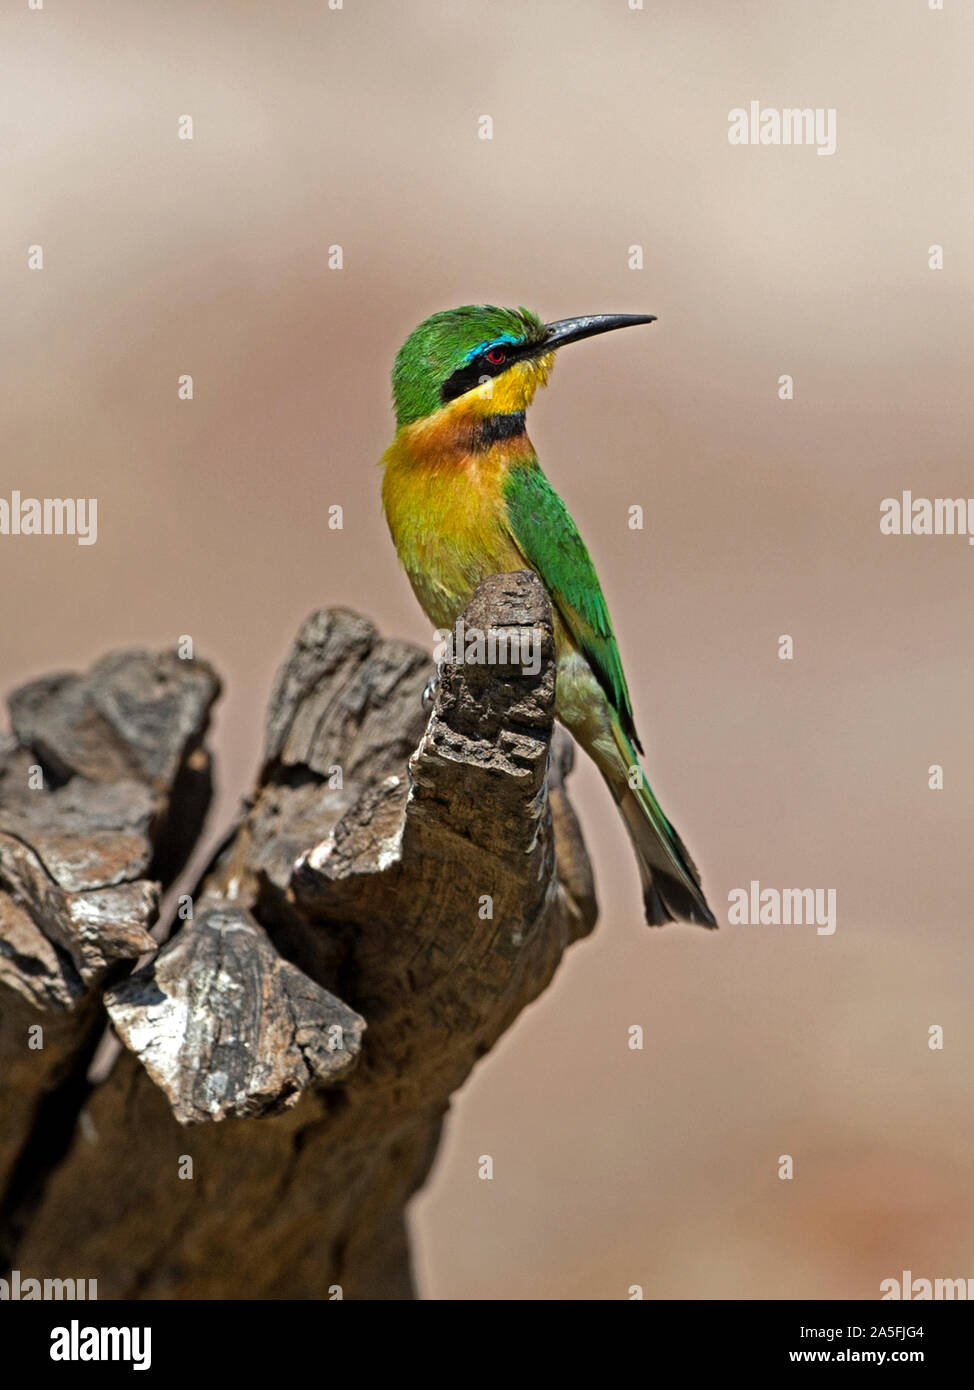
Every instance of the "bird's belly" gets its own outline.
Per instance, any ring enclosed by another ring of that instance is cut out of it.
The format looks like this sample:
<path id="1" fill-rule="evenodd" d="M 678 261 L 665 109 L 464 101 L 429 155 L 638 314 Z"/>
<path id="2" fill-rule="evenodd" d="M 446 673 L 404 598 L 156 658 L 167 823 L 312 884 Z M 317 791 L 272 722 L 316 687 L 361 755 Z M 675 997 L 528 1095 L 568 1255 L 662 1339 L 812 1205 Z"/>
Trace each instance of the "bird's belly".
<path id="1" fill-rule="evenodd" d="M 437 628 L 453 627 L 469 602 L 478 584 L 490 575 L 525 569 L 527 564 L 513 546 L 458 551 L 454 544 L 426 546 L 422 563 L 406 565 L 407 574 L 416 597 L 427 616 Z"/>
<path id="2" fill-rule="evenodd" d="M 414 593 L 421 607 L 436 629 L 452 628 L 466 606 L 479 579 L 468 582 L 462 574 L 450 571 L 450 567 L 442 565 L 431 569 L 407 568 L 407 574 Z"/>
<path id="3" fill-rule="evenodd" d="M 611 710 L 603 690 L 588 661 L 578 649 L 557 613 L 555 617 L 555 639 L 557 659 L 556 684 L 556 716 L 594 760 L 613 787 L 618 783 L 620 763 L 619 750 L 613 731 Z"/>
<path id="4" fill-rule="evenodd" d="M 556 661 L 556 716 L 607 775 L 616 772 L 619 759 L 618 748 L 613 734 L 610 709 L 604 693 L 589 663 L 580 651 L 559 612 L 553 604 L 553 621 Z M 513 546 L 510 555 L 502 562 L 477 567 L 475 575 L 447 564 L 438 569 L 439 579 L 434 579 L 430 569 L 408 574 L 419 602 L 437 629 L 453 629 L 480 580 L 494 574 L 531 568 Z"/>

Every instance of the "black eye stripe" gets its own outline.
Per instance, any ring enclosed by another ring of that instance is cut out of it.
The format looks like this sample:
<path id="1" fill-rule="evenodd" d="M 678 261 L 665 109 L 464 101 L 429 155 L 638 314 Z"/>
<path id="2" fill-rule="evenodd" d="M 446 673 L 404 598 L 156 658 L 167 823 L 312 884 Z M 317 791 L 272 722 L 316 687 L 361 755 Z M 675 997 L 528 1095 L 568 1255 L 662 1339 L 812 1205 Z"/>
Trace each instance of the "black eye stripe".
<path id="1" fill-rule="evenodd" d="M 478 385 L 483 377 L 492 377 L 498 374 L 502 366 L 507 367 L 507 363 L 498 365 L 487 363 L 484 358 L 478 358 L 453 373 L 441 386 L 441 400 L 445 403 L 464 394 Z"/>
<path id="2" fill-rule="evenodd" d="M 442 384 L 440 393 L 441 401 L 445 404 L 477 386 L 484 377 L 494 377 L 505 371 L 516 361 L 539 355 L 542 344 L 535 342 L 507 347 L 489 349 L 456 371 Z M 499 350 L 504 352 L 504 360 L 494 363 L 488 360 L 487 352 Z"/>

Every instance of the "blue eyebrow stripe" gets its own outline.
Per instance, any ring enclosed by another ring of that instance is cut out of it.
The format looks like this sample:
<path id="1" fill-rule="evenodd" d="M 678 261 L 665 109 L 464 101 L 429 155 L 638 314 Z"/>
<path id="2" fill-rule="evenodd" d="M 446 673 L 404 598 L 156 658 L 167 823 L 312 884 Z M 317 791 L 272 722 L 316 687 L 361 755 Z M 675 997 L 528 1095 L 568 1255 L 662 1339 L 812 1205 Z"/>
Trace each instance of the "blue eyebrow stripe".
<path id="1" fill-rule="evenodd" d="M 503 344 L 516 345 L 521 341 L 516 337 L 508 333 L 504 333 L 493 339 L 485 341 L 469 351 L 463 359 L 465 365 L 495 346 Z"/>

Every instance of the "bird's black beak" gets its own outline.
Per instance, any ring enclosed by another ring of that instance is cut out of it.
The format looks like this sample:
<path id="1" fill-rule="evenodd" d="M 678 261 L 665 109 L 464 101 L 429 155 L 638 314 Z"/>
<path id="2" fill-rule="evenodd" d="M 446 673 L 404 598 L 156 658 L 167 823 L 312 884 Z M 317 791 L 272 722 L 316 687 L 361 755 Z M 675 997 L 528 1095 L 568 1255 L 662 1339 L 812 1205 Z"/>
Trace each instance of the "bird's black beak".
<path id="1" fill-rule="evenodd" d="M 573 342 L 620 328 L 656 322 L 656 315 L 601 314 L 566 319 L 545 324 L 546 338 L 535 350 L 539 353 L 546 353 Z"/>

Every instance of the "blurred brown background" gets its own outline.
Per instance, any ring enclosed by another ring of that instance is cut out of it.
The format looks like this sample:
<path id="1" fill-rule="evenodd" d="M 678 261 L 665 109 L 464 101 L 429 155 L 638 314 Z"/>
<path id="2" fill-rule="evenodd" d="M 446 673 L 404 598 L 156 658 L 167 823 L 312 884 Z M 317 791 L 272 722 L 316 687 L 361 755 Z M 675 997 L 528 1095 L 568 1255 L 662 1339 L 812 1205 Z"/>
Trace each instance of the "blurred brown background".
<path id="1" fill-rule="evenodd" d="M 719 917 L 738 885 L 835 887 L 839 929 L 829 938 L 803 926 L 645 929 L 629 845 L 596 773 L 581 765 L 572 786 L 596 869 L 603 920 L 459 1096 L 434 1179 L 413 1212 L 422 1290 L 436 1298 L 622 1298 L 635 1283 L 650 1297 L 876 1297 L 886 1276 L 974 1277 L 970 907 L 972 891 L 971 549 L 964 538 L 881 537 L 878 503 L 886 495 L 967 496 L 970 486 L 972 12 L 953 0 L 936 13 L 922 0 L 656 4 L 631 12 L 625 0 L 325 3 L 49 3 L 35 13 L 23 1 L 2 16 L 4 445 L 0 493 L 99 498 L 99 541 L 0 537 L 2 688 L 126 645 L 166 646 L 188 633 L 228 682 L 215 727 L 221 791 L 210 836 L 226 821 L 255 769 L 269 681 L 301 619 L 316 606 L 349 604 L 389 631 L 429 643 L 429 630 L 400 572 L 380 512 L 377 461 L 391 434 L 387 376 L 398 344 L 426 313 L 466 301 L 526 304 L 548 318 L 600 311 L 656 311 L 658 325 L 567 349 L 532 416 L 531 438 L 589 542 L 612 607 L 656 790 L 695 854 Z M 749 103 L 837 108 L 837 153 L 728 145 L 727 112 Z M 27 247 L 44 246 L 44 271 L 27 271 Z M 944 765 L 944 790 L 927 789 L 927 766 Z M 181 373 L 193 374 L 195 400 L 176 399 Z M 327 529 L 327 507 L 344 506 L 345 530 Z M 476 1178 L 481 1153 L 494 1155 L 494 1181 Z M 930 244 L 944 245 L 945 270 L 927 269 Z M 795 661 L 777 659 L 781 633 L 795 638 Z M 777 399 L 782 373 L 795 377 L 795 401 Z M 629 1025 L 645 1029 L 644 1051 L 627 1050 Z M 645 507 L 645 530 L 628 530 L 628 507 Z M 944 1026 L 944 1051 L 927 1048 L 929 1025 Z M 195 139 L 176 139 L 180 115 L 193 115 Z M 777 1178 L 782 1153 L 795 1157 L 794 1181 Z M 494 140 L 477 139 L 482 114 L 494 118 Z M 328 270 L 328 246 L 338 243 L 345 268 Z M 628 269 L 631 245 L 643 246 L 644 270 Z"/>

